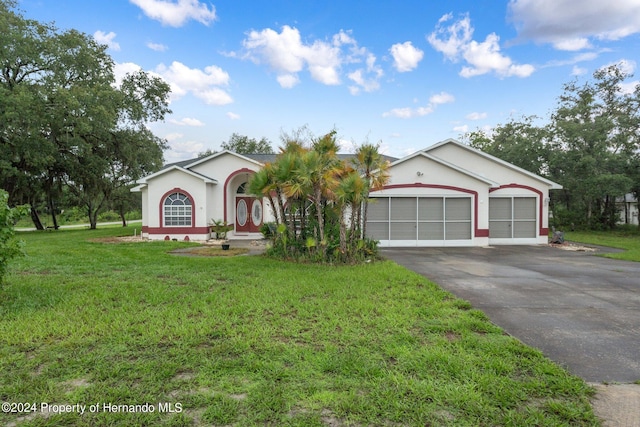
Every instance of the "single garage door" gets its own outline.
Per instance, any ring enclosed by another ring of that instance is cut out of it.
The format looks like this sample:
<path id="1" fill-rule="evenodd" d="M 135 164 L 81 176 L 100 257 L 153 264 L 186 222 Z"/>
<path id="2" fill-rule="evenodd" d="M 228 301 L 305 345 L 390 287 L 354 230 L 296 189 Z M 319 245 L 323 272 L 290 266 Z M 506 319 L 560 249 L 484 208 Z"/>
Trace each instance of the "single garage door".
<path id="1" fill-rule="evenodd" d="M 369 203 L 367 222 L 367 236 L 376 240 L 418 245 L 419 242 L 432 243 L 457 240 L 470 240 L 472 236 L 472 205 L 470 197 L 376 197 Z"/>
<path id="2" fill-rule="evenodd" d="M 536 211 L 536 197 L 491 197 L 489 200 L 489 237 L 501 239 L 532 238 L 536 238 L 536 226 L 537 222 Z"/>

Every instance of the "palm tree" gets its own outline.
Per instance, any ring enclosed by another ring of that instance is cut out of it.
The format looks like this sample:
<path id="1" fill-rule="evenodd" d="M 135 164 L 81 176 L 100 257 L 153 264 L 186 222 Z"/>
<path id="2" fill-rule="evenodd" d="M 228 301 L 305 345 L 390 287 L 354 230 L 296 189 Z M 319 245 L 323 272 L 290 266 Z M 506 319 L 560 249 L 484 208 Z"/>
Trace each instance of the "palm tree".
<path id="1" fill-rule="evenodd" d="M 363 239 L 366 235 L 366 228 L 369 197 L 370 191 L 374 191 L 382 189 L 389 181 L 390 177 L 388 170 L 390 163 L 379 153 L 380 143 L 374 145 L 369 143 L 365 143 L 358 147 L 352 162 L 357 170 L 361 173 L 367 184 L 367 189 L 362 212 L 362 218 L 358 218 L 358 222 L 362 224 L 362 231 L 361 236 Z"/>

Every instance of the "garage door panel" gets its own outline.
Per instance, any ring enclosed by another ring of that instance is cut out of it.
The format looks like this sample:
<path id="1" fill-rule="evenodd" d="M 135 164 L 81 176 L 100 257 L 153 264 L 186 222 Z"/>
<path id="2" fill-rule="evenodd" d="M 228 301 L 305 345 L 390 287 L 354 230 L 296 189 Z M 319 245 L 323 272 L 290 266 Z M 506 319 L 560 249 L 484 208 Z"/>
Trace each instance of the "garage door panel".
<path id="1" fill-rule="evenodd" d="M 421 221 L 442 221 L 444 218 L 444 203 L 442 197 L 431 197 L 429 198 L 423 197 L 418 199 L 418 219 Z"/>
<path id="2" fill-rule="evenodd" d="M 418 225 L 418 240 L 444 240 L 444 222 L 432 222 L 428 223 L 424 222 L 420 222 Z"/>
<path id="3" fill-rule="evenodd" d="M 446 226 L 445 240 L 464 240 L 471 239 L 471 230 L 470 223 L 466 222 L 457 222 L 453 223 L 447 221 Z"/>
<path id="4" fill-rule="evenodd" d="M 389 198 L 383 197 L 378 198 L 372 198 L 368 205 L 367 216 L 368 220 L 375 221 L 389 221 Z"/>
<path id="5" fill-rule="evenodd" d="M 489 216 L 490 220 L 512 220 L 512 215 L 511 198 L 490 198 L 489 203 Z"/>
<path id="6" fill-rule="evenodd" d="M 367 222 L 367 226 L 366 233 L 369 238 L 376 240 L 389 240 L 389 222 Z"/>
<path id="7" fill-rule="evenodd" d="M 415 221 L 417 217 L 417 199 L 414 197 L 409 198 L 407 197 L 395 197 L 391 199 L 391 209 L 390 209 L 392 221 L 401 221 L 406 220 Z"/>
<path id="8" fill-rule="evenodd" d="M 446 221 L 471 221 L 471 202 L 470 198 L 447 198 L 445 206 L 446 206 Z"/>
<path id="9" fill-rule="evenodd" d="M 536 237 L 536 220 L 532 221 L 518 221 L 514 222 L 514 227 L 513 225 L 514 230 L 513 237 L 516 238 L 527 238 Z"/>
<path id="10" fill-rule="evenodd" d="M 416 240 L 416 222 L 392 222 L 390 226 L 390 240 Z"/>
<path id="11" fill-rule="evenodd" d="M 511 221 L 491 221 L 489 229 L 489 238 L 512 238 L 512 225 Z"/>
<path id="12" fill-rule="evenodd" d="M 536 199 L 533 197 L 518 197 L 514 199 L 514 219 L 519 220 L 517 219 L 536 220 Z"/>

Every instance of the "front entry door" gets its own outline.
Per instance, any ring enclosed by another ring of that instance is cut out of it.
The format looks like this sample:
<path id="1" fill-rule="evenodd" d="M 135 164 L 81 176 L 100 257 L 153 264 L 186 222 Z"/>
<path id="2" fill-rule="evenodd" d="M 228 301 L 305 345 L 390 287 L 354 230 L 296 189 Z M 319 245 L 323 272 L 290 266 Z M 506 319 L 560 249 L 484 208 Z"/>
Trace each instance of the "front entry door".
<path id="1" fill-rule="evenodd" d="M 263 212 L 261 200 L 250 197 L 236 197 L 236 223 L 235 227 L 237 232 L 259 232 L 263 217 L 262 212 Z"/>

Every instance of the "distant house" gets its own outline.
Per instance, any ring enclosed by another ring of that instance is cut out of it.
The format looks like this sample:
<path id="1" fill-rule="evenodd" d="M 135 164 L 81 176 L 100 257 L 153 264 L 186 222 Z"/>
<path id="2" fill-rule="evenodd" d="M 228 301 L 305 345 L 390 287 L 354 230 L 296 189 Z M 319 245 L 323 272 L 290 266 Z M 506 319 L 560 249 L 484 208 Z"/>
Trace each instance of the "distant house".
<path id="1" fill-rule="evenodd" d="M 491 244 L 529 244 L 546 243 L 548 238 L 548 212 L 549 190 L 562 188 L 558 184 L 456 141 L 449 139 L 400 159 L 391 159 L 389 184 L 382 189 L 371 193 L 366 234 L 380 242 L 380 246 L 485 246 Z M 213 219 L 224 219 L 235 226 L 229 238 L 258 238 L 260 225 L 274 219 L 267 198 L 255 198 L 246 194 L 246 185 L 250 177 L 266 163 L 274 159 L 274 155 L 245 155 L 224 151 L 204 158 L 174 163 L 138 181 L 133 191 L 141 192 L 143 216 L 142 235 L 151 239 L 205 240 L 210 238 L 208 224 Z"/>
<path id="2" fill-rule="evenodd" d="M 619 224 L 639 225 L 639 216 L 638 201 L 634 194 L 629 193 L 624 196 L 616 199 L 616 206 L 620 214 Z"/>

